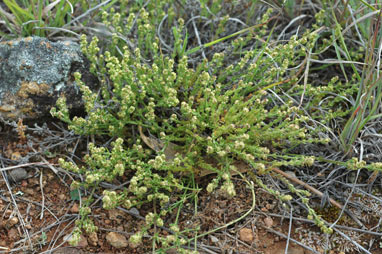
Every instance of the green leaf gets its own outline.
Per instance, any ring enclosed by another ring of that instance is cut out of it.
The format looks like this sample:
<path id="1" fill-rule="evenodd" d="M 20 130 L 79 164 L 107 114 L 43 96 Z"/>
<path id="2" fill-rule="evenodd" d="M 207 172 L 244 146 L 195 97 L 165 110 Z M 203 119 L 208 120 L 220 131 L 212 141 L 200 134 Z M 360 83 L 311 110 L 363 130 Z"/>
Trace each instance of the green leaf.
<path id="1" fill-rule="evenodd" d="M 75 189 L 71 191 L 70 192 L 70 196 L 72 201 L 79 201 L 80 199 L 80 191 L 79 189 Z"/>

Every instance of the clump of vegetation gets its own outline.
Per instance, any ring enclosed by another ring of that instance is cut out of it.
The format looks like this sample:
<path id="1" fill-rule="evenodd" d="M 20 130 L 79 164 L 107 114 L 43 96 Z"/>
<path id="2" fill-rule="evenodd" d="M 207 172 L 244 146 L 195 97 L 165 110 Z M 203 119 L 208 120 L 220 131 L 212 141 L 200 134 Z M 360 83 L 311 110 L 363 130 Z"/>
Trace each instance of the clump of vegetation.
<path id="1" fill-rule="evenodd" d="M 80 2 L 79 0 L 71 1 L 57 1 L 48 5 L 45 1 L 23 1 L 7 0 L 3 0 L 4 3 L 8 10 L 0 8 L 0 16 L 4 21 L 8 30 L 10 30 L 12 36 L 23 36 L 23 37 L 32 35 L 45 36 L 46 34 L 46 27 L 53 29 L 57 29 L 66 25 L 66 23 L 71 21 L 71 17 L 70 14 L 73 14 L 74 10 L 73 6 Z M 1 36 L 10 37 L 8 33 L 0 32 Z"/>
<path id="2" fill-rule="evenodd" d="M 190 67 L 183 40 L 183 19 L 177 19 L 178 26 L 173 30 L 175 51 L 168 55 L 161 53 L 159 39 L 155 37 L 155 28 L 151 22 L 156 19 L 153 13 L 142 8 L 123 19 L 118 12 L 110 16 L 103 12 L 104 21 L 121 33 L 129 32 L 132 20 L 137 17 L 138 30 L 137 47 L 131 50 L 125 43 L 120 51 L 115 50 L 123 44 L 116 33 L 108 50 L 101 54 L 96 37 L 88 44 L 84 35 L 80 45 L 92 64 L 92 71 L 98 75 L 102 81 L 101 94 L 93 92 L 81 82 L 80 74 L 76 73 L 76 81 L 82 91 L 87 116 L 70 118 L 64 96 L 57 101 L 57 108 L 52 109 L 52 115 L 68 123 L 68 128 L 82 135 L 97 135 L 115 138 L 110 147 L 98 146 L 94 143 L 89 144 L 89 154 L 84 157 L 85 165 L 80 167 L 71 162 L 59 160 L 63 168 L 85 175 L 85 182 L 73 182 L 72 187 L 76 189 L 80 187 L 97 190 L 101 181 L 113 181 L 116 177 L 126 175 L 131 177 L 129 186 L 122 191 L 103 190 L 103 205 L 107 210 L 120 206 L 127 208 L 138 207 L 150 203 L 159 210 L 146 216 L 146 225 L 129 239 L 132 244 L 139 244 L 145 232 L 152 227 L 163 227 L 163 218 L 170 210 L 168 206 L 170 199 L 176 202 L 195 191 L 194 178 L 206 171 L 217 173 L 207 188 L 208 193 L 220 188 L 229 196 L 235 196 L 235 187 L 230 176 L 237 171 L 233 163 L 243 161 L 258 175 L 265 174 L 275 167 L 288 166 L 312 166 L 315 157 L 285 153 L 290 147 L 313 142 L 327 143 L 328 139 L 317 138 L 304 127 L 309 119 L 290 101 L 280 105 L 271 100 L 265 89 L 282 84 L 283 88 L 293 85 L 297 77 L 290 78 L 289 68 L 295 66 L 300 58 L 306 54 L 306 48 L 312 48 L 319 34 L 308 31 L 300 38 L 293 36 L 287 43 L 270 46 L 268 44 L 248 50 L 242 48 L 250 41 L 240 39 L 233 41 L 233 48 L 243 56 L 236 63 L 226 64 L 224 53 L 216 53 L 210 60 L 204 59 L 195 69 Z M 155 235 L 153 242 L 159 243 L 164 247 L 186 245 L 191 239 L 185 239 L 175 222 L 172 227 L 175 234 L 165 239 Z M 82 229 L 89 233 L 97 229 L 87 216 L 91 212 L 86 205 L 80 211 L 81 217 L 74 232 L 73 243 L 77 242 Z M 324 231 L 331 232 L 311 208 L 310 215 Z M 268 189 L 284 202 L 293 198 Z M 290 185 L 296 195 L 304 197 L 310 194 L 305 191 L 297 191 Z M 269 8 L 262 19 L 266 20 L 273 11 Z M 145 60 L 148 55 L 152 61 Z M 89 197 L 87 205 L 92 201 Z"/>
<path id="3" fill-rule="evenodd" d="M 83 30 L 83 26 L 94 26 L 92 20 L 97 16 L 99 12 L 106 10 L 116 3 L 116 0 L 108 1 L 98 4 L 94 1 L 78 0 L 52 1 L 30 0 L 31 1 L 21 0 L 3 0 L 4 9 L 0 5 L 0 24 L 4 25 L 6 32 L 0 30 L 0 35 L 7 39 L 30 36 L 53 37 L 59 35 L 63 35 L 69 38 L 78 36 L 77 30 Z"/>

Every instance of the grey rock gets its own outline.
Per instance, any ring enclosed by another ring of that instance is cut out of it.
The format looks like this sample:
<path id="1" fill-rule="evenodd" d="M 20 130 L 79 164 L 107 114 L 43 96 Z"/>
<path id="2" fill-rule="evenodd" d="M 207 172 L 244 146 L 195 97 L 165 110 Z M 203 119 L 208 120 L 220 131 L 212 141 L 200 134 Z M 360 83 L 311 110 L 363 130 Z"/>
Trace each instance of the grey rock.
<path id="1" fill-rule="evenodd" d="M 12 180 L 14 182 L 19 182 L 27 178 L 28 176 L 27 171 L 23 168 L 17 168 L 9 171 L 8 175 L 11 181 Z"/>
<path id="2" fill-rule="evenodd" d="M 79 71 L 82 75 L 84 82 L 92 88 L 97 87 L 97 80 L 88 70 L 89 62 L 83 55 L 78 44 L 73 42 L 51 42 L 45 38 L 37 37 L 27 37 L 22 39 L 3 42 L 0 43 L 0 116 L 6 119 L 15 120 L 20 118 L 27 119 L 35 119 L 49 114 L 50 108 L 55 105 L 57 99 L 62 93 L 67 97 L 69 108 L 78 109 L 82 106 L 81 94 L 75 83 L 73 76 L 74 72 Z"/>

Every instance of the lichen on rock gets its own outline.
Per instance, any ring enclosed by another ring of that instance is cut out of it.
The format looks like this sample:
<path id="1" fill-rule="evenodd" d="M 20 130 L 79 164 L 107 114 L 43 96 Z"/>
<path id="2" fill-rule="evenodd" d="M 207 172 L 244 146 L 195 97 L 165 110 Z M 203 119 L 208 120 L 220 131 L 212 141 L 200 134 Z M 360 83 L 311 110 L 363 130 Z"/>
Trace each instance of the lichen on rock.
<path id="1" fill-rule="evenodd" d="M 69 108 L 77 109 L 82 106 L 81 94 L 75 83 L 73 76 L 74 72 L 79 71 L 84 78 L 84 82 L 91 88 L 95 88 L 98 80 L 88 71 L 88 61 L 83 55 L 78 44 L 73 42 L 51 42 L 45 38 L 37 37 L 28 37 L 16 40 L 1 42 L 0 45 L 0 116 L 6 119 L 15 120 L 19 118 L 28 119 L 34 119 L 49 114 L 50 107 L 54 106 L 57 99 L 61 94 L 65 94 L 68 99 Z"/>

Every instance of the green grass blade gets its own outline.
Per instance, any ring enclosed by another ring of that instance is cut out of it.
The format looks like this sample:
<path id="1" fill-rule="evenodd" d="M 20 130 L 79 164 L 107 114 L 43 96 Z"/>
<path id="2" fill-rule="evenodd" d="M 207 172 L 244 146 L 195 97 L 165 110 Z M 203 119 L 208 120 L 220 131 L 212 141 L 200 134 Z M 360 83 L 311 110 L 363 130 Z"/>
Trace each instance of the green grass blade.
<path id="1" fill-rule="evenodd" d="M 378 10 L 371 5 L 365 1 L 364 0 L 360 0 L 360 2 L 361 2 L 369 8 L 373 10 L 374 11 Z"/>
<path id="2" fill-rule="evenodd" d="M 54 20 L 50 26 L 57 27 L 62 27 L 65 23 L 65 17 L 68 12 L 70 8 L 66 2 L 64 1 L 60 1 L 60 3 L 55 7 L 56 13 L 55 18 Z M 65 3 L 65 7 L 64 5 Z"/>
<path id="3" fill-rule="evenodd" d="M 14 29 L 14 26 L 18 26 L 17 22 L 16 24 L 11 24 L 11 23 L 7 16 L 5 16 L 0 10 L 0 17 L 2 17 L 2 18 L 5 22 L 6 27 L 15 35 L 19 33 L 15 30 L 17 29 Z"/>
<path id="4" fill-rule="evenodd" d="M 42 18 L 43 8 L 43 3 L 42 1 L 44 0 L 40 0 L 38 6 L 37 20 L 39 20 L 38 27 L 44 27 L 43 16 Z M 44 31 L 39 29 L 39 30 L 36 31 L 36 32 L 38 36 L 42 36 L 45 32 Z"/>
<path id="5" fill-rule="evenodd" d="M 25 22 L 29 20 L 33 20 L 34 18 L 34 16 L 29 12 L 21 8 L 15 1 L 5 0 L 4 1 L 4 2 L 11 11 L 15 17 L 20 26 L 21 25 Z"/>
<path id="6" fill-rule="evenodd" d="M 335 39 L 333 41 L 333 46 L 334 46 L 337 58 L 340 61 L 342 61 L 341 53 L 340 53 L 338 44 L 337 43 Z M 340 67 L 343 74 L 346 80 L 346 82 L 348 82 L 348 78 L 346 74 L 345 69 L 342 63 L 340 63 Z M 335 33 L 336 32 L 332 31 L 333 38 L 335 38 Z"/>

